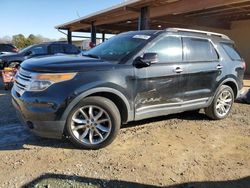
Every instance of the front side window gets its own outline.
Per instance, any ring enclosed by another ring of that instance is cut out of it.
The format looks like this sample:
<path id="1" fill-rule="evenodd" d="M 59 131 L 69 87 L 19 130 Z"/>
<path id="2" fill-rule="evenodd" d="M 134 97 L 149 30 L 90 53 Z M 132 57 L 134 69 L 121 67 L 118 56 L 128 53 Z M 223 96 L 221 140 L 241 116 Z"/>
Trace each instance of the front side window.
<path id="1" fill-rule="evenodd" d="M 170 36 L 165 36 L 157 41 L 144 52 L 147 53 L 158 53 L 159 63 L 178 62 L 181 62 L 182 60 L 182 42 L 180 37 Z"/>
<path id="2" fill-rule="evenodd" d="M 193 62 L 208 61 L 217 61 L 219 58 L 217 53 L 210 41 L 206 39 L 195 38 L 185 37 L 183 37 L 184 55 L 184 59 L 187 61 Z"/>
<path id="3" fill-rule="evenodd" d="M 45 46 L 37 46 L 31 49 L 31 54 L 34 55 L 43 55 L 47 54 L 47 50 Z"/>

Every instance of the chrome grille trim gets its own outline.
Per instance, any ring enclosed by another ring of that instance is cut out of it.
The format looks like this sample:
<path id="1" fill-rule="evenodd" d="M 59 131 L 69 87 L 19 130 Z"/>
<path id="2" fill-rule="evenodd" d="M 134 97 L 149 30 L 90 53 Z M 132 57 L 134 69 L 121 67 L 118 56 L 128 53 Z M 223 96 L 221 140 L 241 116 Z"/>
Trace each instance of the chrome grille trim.
<path id="1" fill-rule="evenodd" d="M 30 77 L 28 77 L 19 73 L 20 74 L 18 76 L 22 79 L 27 81 L 32 78 Z"/>
<path id="2" fill-rule="evenodd" d="M 14 87 L 15 91 L 21 95 L 28 89 L 32 81 L 32 76 L 36 73 L 31 73 L 31 72 L 24 70 L 21 68 L 20 69 L 17 73 L 15 78 Z"/>

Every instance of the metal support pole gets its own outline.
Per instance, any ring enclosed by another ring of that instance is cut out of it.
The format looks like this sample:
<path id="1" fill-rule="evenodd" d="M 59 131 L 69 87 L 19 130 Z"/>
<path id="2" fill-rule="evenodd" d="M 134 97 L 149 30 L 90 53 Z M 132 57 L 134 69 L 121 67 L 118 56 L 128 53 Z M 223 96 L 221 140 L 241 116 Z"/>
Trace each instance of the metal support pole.
<path id="1" fill-rule="evenodd" d="M 138 22 L 138 30 L 146 30 L 150 29 L 150 25 L 149 24 L 150 20 L 149 9 L 148 7 L 142 7 L 140 11 L 140 14 Z"/>
<path id="2" fill-rule="evenodd" d="M 91 42 L 94 44 L 96 44 L 96 27 L 93 21 L 91 24 Z"/>
<path id="3" fill-rule="evenodd" d="M 102 42 L 106 41 L 105 40 L 105 33 L 103 31 L 102 36 Z"/>
<path id="4" fill-rule="evenodd" d="M 68 43 L 71 44 L 72 44 L 72 33 L 69 29 L 68 31 L 67 38 Z"/>

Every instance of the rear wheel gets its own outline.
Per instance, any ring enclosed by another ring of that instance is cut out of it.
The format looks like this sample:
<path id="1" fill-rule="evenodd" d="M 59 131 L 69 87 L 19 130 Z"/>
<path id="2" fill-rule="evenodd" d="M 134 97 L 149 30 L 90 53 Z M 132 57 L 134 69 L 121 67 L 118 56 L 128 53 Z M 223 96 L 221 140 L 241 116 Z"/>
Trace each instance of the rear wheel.
<path id="1" fill-rule="evenodd" d="M 231 87 L 230 87 L 226 85 L 222 85 L 219 89 L 215 97 L 214 98 L 212 103 L 209 107 L 205 108 L 205 112 L 207 116 L 213 119 L 217 120 L 226 118 L 229 114 L 231 110 L 234 100 L 234 93 Z"/>
<path id="2" fill-rule="evenodd" d="M 121 125 L 121 120 L 119 111 L 114 103 L 110 100 L 106 98 L 102 97 L 96 97 L 94 96 L 86 98 L 77 105 L 71 112 L 68 118 L 66 126 L 66 130 L 68 135 L 71 142 L 78 147 L 85 149 L 98 149 L 106 146 L 110 144 L 114 140 L 118 133 Z"/>

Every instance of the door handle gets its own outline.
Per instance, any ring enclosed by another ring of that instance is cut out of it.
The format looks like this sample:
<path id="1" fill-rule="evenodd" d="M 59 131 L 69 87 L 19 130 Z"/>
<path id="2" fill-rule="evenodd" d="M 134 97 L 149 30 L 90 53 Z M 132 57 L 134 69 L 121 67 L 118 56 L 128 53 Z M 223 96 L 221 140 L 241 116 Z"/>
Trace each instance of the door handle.
<path id="1" fill-rule="evenodd" d="M 223 66 L 219 64 L 218 64 L 216 68 L 220 70 L 221 68 L 222 70 Z"/>
<path id="2" fill-rule="evenodd" d="M 179 73 L 183 72 L 183 69 L 179 67 L 177 67 L 174 71 L 174 72 Z"/>

